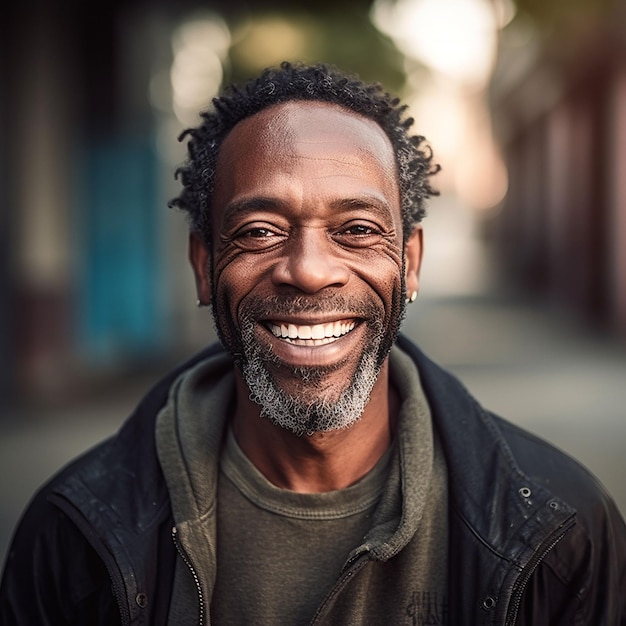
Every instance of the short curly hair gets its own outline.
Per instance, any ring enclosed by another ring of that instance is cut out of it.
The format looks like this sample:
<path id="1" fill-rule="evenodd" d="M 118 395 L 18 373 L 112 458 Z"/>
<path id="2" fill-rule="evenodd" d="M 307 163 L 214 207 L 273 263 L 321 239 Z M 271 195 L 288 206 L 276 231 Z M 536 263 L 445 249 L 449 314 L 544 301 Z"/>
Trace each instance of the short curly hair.
<path id="1" fill-rule="evenodd" d="M 187 212 L 190 226 L 211 248 L 211 205 L 218 154 L 223 141 L 237 123 L 273 105 L 288 101 L 320 101 L 335 104 L 378 123 L 390 140 L 394 151 L 398 170 L 404 238 L 406 239 L 425 215 L 427 197 L 438 194 L 430 185 L 430 177 L 439 171 L 439 165 L 433 163 L 433 152 L 423 136 L 408 134 L 414 118 L 405 116 L 407 106 L 385 91 L 379 83 L 366 84 L 357 77 L 346 74 L 334 67 L 325 64 L 309 65 L 284 62 L 279 67 L 265 69 L 261 75 L 240 86 L 232 85 L 226 88 L 220 96 L 213 99 L 213 109 L 201 113 L 202 122 L 198 127 L 185 130 L 179 137 L 180 142 L 188 137 L 188 157 L 185 163 L 176 170 L 176 178 L 181 180 L 183 189 L 179 196 L 169 202 L 169 206 L 179 208 Z"/>

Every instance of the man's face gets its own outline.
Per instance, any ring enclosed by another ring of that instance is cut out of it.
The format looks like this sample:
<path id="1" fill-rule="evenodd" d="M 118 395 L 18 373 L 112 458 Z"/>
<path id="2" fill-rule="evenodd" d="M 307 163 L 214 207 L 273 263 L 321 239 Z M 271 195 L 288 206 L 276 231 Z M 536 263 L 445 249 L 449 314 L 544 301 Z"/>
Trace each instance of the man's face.
<path id="1" fill-rule="evenodd" d="M 416 289 L 421 251 L 421 231 L 416 231 L 403 251 L 402 223 L 395 159 L 389 140 L 377 124 L 333 105 L 316 102 L 287 102 L 265 110 L 239 123 L 223 142 L 218 161 L 213 202 L 213 267 L 207 268 L 208 253 L 198 239 L 192 237 L 191 255 L 201 295 L 211 298 L 218 335 L 240 367 L 254 401 L 261 405 L 262 413 L 281 426 L 299 434 L 347 427 L 359 418 L 396 336 L 404 309 L 406 277 L 411 291 Z"/>

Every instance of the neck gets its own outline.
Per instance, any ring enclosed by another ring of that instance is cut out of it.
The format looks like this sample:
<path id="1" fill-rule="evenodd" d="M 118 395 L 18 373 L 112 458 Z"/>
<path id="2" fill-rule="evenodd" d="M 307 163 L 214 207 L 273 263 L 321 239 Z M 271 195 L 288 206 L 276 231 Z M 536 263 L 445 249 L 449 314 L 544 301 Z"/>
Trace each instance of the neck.
<path id="1" fill-rule="evenodd" d="M 246 399 L 238 403 L 233 420 L 233 431 L 238 444 L 246 455 L 262 474 L 276 486 L 304 493 L 325 492 L 345 488 L 356 482 L 372 469 L 391 444 L 393 424 L 398 413 L 399 401 L 396 393 L 389 385 L 388 362 L 385 362 L 361 418 L 349 428 L 318 433 L 308 436 L 298 436 L 260 416 L 260 408 L 248 399 L 249 392 L 241 376 L 237 374 L 238 397 Z"/>

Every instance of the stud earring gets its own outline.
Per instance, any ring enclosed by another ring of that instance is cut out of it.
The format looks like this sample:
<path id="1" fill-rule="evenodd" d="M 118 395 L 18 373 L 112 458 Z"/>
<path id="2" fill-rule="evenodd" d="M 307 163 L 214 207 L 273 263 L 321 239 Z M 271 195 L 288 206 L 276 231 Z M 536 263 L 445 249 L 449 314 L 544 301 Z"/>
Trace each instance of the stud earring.
<path id="1" fill-rule="evenodd" d="M 413 291 L 406 299 L 406 303 L 413 303 L 417 298 L 418 293 L 417 291 Z"/>

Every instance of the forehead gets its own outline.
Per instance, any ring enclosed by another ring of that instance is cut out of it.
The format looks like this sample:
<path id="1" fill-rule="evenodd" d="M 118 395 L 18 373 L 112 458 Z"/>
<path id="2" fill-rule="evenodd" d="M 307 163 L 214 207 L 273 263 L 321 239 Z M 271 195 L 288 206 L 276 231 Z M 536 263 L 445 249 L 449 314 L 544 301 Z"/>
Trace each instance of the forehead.
<path id="1" fill-rule="evenodd" d="M 340 160 L 342 166 L 351 165 L 354 170 L 360 168 L 380 170 L 376 173 L 397 185 L 397 170 L 394 150 L 388 137 L 376 122 L 337 105 L 315 101 L 288 101 L 267 108 L 237 124 L 223 142 L 217 162 L 217 183 L 240 176 L 249 176 L 248 163 L 253 155 L 257 156 L 254 174 L 263 176 L 263 170 L 282 166 L 296 158 L 301 161 L 309 159 L 319 165 L 324 161 Z"/>

